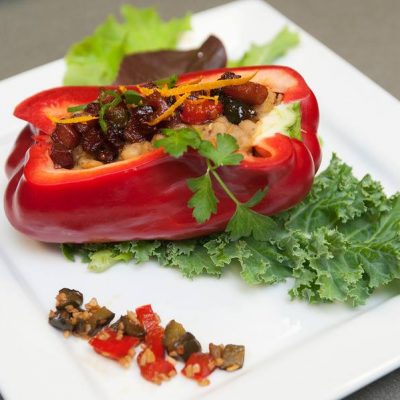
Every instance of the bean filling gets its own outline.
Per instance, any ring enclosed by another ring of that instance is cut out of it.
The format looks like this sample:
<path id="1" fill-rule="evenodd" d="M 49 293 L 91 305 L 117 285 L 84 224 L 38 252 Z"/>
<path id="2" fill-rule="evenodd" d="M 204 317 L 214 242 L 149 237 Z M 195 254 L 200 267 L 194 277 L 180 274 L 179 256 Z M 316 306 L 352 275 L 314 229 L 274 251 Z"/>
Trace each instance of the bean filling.
<path id="1" fill-rule="evenodd" d="M 255 130 L 255 125 L 259 120 L 260 114 L 264 114 L 281 101 L 282 95 L 269 90 L 263 85 L 250 81 L 232 85 L 226 85 L 217 89 L 190 91 L 186 94 L 169 95 L 168 90 L 172 92 L 180 86 L 167 89 L 166 85 L 160 88 L 153 82 L 138 87 L 138 91 L 128 90 L 124 87 L 114 90 L 103 89 L 96 100 L 81 107 L 66 119 L 57 120 L 55 129 L 51 135 L 50 157 L 56 168 L 77 169 L 94 167 L 113 162 L 133 158 L 152 150 L 154 141 L 161 139 L 163 128 L 179 128 L 190 125 L 195 127 L 206 138 L 211 138 L 214 123 L 222 133 L 223 131 L 237 137 L 240 148 L 242 143 L 247 142 L 247 147 L 243 150 L 251 152 L 250 133 L 246 136 L 246 132 Z M 218 79 L 224 81 L 233 79 L 235 83 L 240 82 L 242 77 L 231 72 L 226 72 Z"/>

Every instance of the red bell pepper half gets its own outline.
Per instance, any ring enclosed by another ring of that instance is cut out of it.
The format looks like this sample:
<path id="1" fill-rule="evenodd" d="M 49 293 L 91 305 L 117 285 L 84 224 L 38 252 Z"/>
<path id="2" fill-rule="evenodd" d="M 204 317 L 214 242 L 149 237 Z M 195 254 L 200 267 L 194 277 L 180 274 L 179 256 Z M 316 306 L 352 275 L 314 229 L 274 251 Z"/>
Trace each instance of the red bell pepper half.
<path id="1" fill-rule="evenodd" d="M 29 122 L 36 128 L 20 137 L 9 159 L 7 170 L 11 178 L 6 191 L 5 200 L 6 215 L 14 227 L 32 238 L 47 242 L 68 242 L 73 243 L 119 241 L 138 239 L 183 239 L 223 231 L 235 210 L 235 205 L 221 188 L 215 183 L 215 191 L 219 200 L 217 213 L 207 222 L 198 225 L 192 215 L 192 210 L 186 205 L 192 194 L 187 185 L 187 180 L 204 174 L 206 167 L 204 159 L 192 150 L 179 158 L 173 158 L 159 148 L 136 158 L 117 162 L 90 169 L 56 169 L 48 154 L 51 146 L 50 134 L 55 125 L 47 118 L 46 114 L 59 115 L 69 106 L 86 103 L 95 100 L 100 92 L 98 87 L 63 87 L 42 92 L 22 102 L 15 110 L 15 115 Z M 257 155 L 247 155 L 239 166 L 219 168 L 219 173 L 223 180 L 241 202 L 247 201 L 257 190 L 269 186 L 268 195 L 254 210 L 264 214 L 271 215 L 291 207 L 303 199 L 309 191 L 322 158 L 316 132 L 318 124 L 318 106 L 314 95 L 301 76 L 290 68 L 278 66 L 257 66 L 230 70 L 240 75 L 258 71 L 252 81 L 263 84 L 275 91 L 283 94 L 283 103 L 298 101 L 301 106 L 301 127 L 302 141 L 278 133 L 265 139 L 255 147 Z M 192 82 L 201 78 L 202 82 L 218 80 L 224 69 L 182 75 L 177 83 Z M 210 108 L 204 109 L 204 113 L 220 112 L 207 103 Z"/>

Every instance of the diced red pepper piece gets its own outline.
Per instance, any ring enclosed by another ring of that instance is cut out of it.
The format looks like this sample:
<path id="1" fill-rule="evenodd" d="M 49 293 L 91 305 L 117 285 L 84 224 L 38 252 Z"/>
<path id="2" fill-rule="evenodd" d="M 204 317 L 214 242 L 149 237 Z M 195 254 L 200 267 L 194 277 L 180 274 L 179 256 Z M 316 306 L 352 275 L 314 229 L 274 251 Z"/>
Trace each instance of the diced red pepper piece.
<path id="1" fill-rule="evenodd" d="M 159 325 L 159 318 L 154 312 L 151 305 L 147 304 L 140 307 L 136 308 L 136 315 L 138 319 L 143 326 L 146 331 L 148 331 Z"/>
<path id="2" fill-rule="evenodd" d="M 189 378 L 194 380 L 201 381 L 208 377 L 215 369 L 216 367 L 214 359 L 209 353 L 193 353 L 186 362 L 186 363 L 182 371 L 183 375 Z"/>
<path id="3" fill-rule="evenodd" d="M 163 344 L 164 330 L 162 327 L 157 328 L 159 329 L 155 329 L 148 332 L 145 338 L 145 343 L 147 347 L 151 349 L 154 353 L 157 359 L 162 358 L 164 357 L 165 353 L 165 349 Z"/>
<path id="4" fill-rule="evenodd" d="M 181 116 L 181 120 L 186 123 L 191 124 L 202 124 L 214 120 L 219 117 L 222 113 L 223 109 L 222 103 L 209 99 L 204 99 L 202 100 L 189 100 L 184 103 L 182 107 Z"/>
<path id="5" fill-rule="evenodd" d="M 105 328 L 98 334 L 94 337 L 89 340 L 89 344 L 93 347 L 96 352 L 104 356 L 118 361 L 125 357 L 129 355 L 131 349 L 138 345 L 140 342 L 139 338 L 124 335 L 120 338 L 117 337 L 118 333 L 110 328 Z"/>
<path id="6" fill-rule="evenodd" d="M 146 330 L 145 343 L 148 348 L 151 349 L 157 359 L 163 358 L 165 353 L 165 349 L 163 343 L 164 332 L 164 328 L 160 326 L 158 317 L 152 309 L 151 305 L 145 305 L 136 309 L 136 314 L 140 322 Z"/>
<path id="7" fill-rule="evenodd" d="M 169 379 L 176 375 L 176 370 L 173 364 L 168 361 L 164 359 L 155 359 L 154 355 L 150 349 L 146 349 L 139 354 L 137 358 L 138 364 L 143 378 L 153 383 L 160 384 L 164 381 Z"/>

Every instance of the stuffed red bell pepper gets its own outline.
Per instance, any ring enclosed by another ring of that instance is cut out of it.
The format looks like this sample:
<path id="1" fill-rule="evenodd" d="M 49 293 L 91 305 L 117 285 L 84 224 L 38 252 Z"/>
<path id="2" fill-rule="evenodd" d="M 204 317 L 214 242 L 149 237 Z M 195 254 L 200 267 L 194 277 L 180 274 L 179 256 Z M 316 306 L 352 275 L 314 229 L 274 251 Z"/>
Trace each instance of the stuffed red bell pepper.
<path id="1" fill-rule="evenodd" d="M 176 82 L 160 84 L 150 83 L 128 87 L 66 87 L 51 89 L 30 97 L 17 106 L 14 115 L 29 122 L 31 127 L 22 132 L 8 161 L 7 170 L 10 178 L 5 197 L 6 215 L 15 228 L 32 238 L 48 242 L 67 242 L 74 243 L 120 241 L 138 239 L 180 239 L 200 236 L 224 230 L 235 209 L 235 204 L 216 182 L 211 182 L 218 199 L 218 208 L 208 221 L 198 224 L 187 204 L 193 194 L 187 184 L 187 180 L 203 175 L 208 165 L 197 151 L 189 151 L 176 159 L 156 145 L 165 135 L 165 128 L 178 129 L 189 127 L 196 129 L 202 138 L 215 144 L 218 133 L 228 133 L 235 138 L 243 159 L 239 165 L 218 167 L 219 175 L 239 200 L 245 202 L 260 189 L 268 187 L 268 194 L 254 209 L 260 213 L 271 215 L 287 209 L 301 201 L 309 191 L 322 157 L 317 136 L 318 106 L 314 95 L 301 76 L 290 68 L 278 66 L 236 68 L 184 74 Z"/>

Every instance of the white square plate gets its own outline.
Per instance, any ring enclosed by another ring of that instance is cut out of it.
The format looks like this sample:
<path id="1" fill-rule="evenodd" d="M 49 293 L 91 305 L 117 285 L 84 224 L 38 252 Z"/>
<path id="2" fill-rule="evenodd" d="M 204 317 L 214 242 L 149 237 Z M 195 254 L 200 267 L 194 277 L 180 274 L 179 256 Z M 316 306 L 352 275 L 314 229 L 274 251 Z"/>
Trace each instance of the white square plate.
<path id="1" fill-rule="evenodd" d="M 203 277 L 190 281 L 180 276 L 178 272 L 160 267 L 154 263 L 143 265 L 118 265 L 103 274 L 89 273 L 80 262 L 70 263 L 63 258 L 57 248 L 27 239 L 12 229 L 1 211 L 0 230 L 0 302 L 0 387 L 7 400 L 34 398 L 63 400 L 72 398 L 99 399 L 228 399 L 258 398 L 281 399 L 329 399 L 343 396 L 400 365 L 400 319 L 398 315 L 400 300 L 394 285 L 373 295 L 365 306 L 354 309 L 335 304 L 313 306 L 297 301 L 291 302 L 287 294 L 292 282 L 271 287 L 248 287 L 241 281 L 236 270 L 227 270 L 221 279 Z M 212 32 L 225 42 L 230 58 L 239 57 L 252 41 L 265 42 L 286 24 L 300 32 L 301 44 L 279 62 L 295 68 L 303 75 L 318 98 L 321 112 L 320 133 L 324 140 L 324 169 L 333 150 L 345 161 L 354 166 L 355 173 L 360 176 L 368 172 L 383 183 L 389 194 L 400 188 L 398 147 L 400 143 L 397 130 L 400 103 L 348 64 L 262 1 L 251 0 L 237 2 L 193 15 L 193 31 L 185 35 L 181 43 L 182 48 L 195 47 Z M 83 291 L 87 300 L 93 296 L 118 314 L 150 302 L 165 324 L 172 317 L 181 322 L 200 339 L 205 348 L 210 341 L 247 345 L 244 369 L 232 374 L 217 371 L 211 377 L 211 386 L 203 388 L 180 376 L 159 387 L 140 379 L 137 364 L 125 371 L 116 363 L 96 355 L 84 341 L 74 338 L 66 340 L 46 323 L 48 310 L 53 307 L 55 294 L 61 287 L 70 287 Z M 12 117 L 13 107 L 22 99 L 38 91 L 61 84 L 64 68 L 63 60 L 59 60 L 0 82 L 1 131 L 0 136 L 0 160 L 3 165 L 15 137 L 23 123 Z M 7 179 L 2 175 L 0 187 L 5 188 Z"/>

